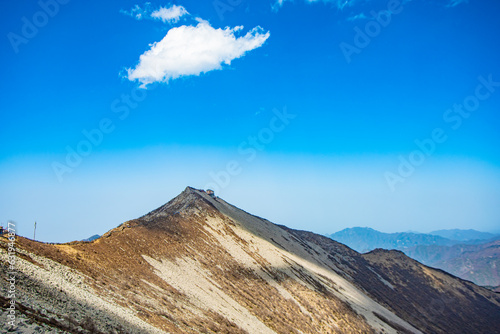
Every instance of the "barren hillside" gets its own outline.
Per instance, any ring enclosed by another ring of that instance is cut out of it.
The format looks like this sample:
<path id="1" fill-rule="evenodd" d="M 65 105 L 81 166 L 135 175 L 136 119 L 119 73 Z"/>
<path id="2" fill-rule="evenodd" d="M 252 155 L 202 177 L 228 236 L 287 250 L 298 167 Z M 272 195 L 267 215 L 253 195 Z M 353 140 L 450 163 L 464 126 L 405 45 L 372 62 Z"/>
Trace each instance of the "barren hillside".
<path id="1" fill-rule="evenodd" d="M 184 192 L 163 206 L 140 218 L 126 222 L 94 241 L 63 244 L 45 244 L 22 238 L 17 239 L 18 252 L 16 289 L 19 330 L 28 333 L 34 330 L 76 333 L 486 333 L 500 333 L 500 297 L 492 292 L 434 269 L 428 268 L 398 252 L 376 251 L 362 255 L 335 241 L 309 232 L 295 231 L 249 214 L 217 198 L 213 198 L 203 191 L 187 187 Z M 0 256 L 2 276 L 6 278 L 7 266 L 6 239 L 2 238 Z M 2 279 L 2 304 L 7 308 L 5 292 L 8 283 Z"/>

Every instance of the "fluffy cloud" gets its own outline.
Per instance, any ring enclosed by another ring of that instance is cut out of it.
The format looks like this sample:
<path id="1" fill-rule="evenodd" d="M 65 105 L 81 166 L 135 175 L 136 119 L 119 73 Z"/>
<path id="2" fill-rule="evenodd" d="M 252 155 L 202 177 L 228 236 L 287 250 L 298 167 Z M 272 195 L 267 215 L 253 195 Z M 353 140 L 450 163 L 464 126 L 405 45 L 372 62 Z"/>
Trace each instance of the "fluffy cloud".
<path id="1" fill-rule="evenodd" d="M 121 13 L 132 17 L 138 20 L 147 19 L 157 19 L 161 20 L 165 23 L 174 23 L 178 22 L 181 17 L 185 15 L 189 15 L 188 11 L 182 6 L 173 5 L 169 7 L 161 7 L 156 10 L 151 10 L 151 3 L 147 2 L 143 7 L 136 5 L 129 11 L 124 10 L 120 10 Z"/>
<path id="2" fill-rule="evenodd" d="M 175 23 L 183 16 L 189 14 L 186 9 L 182 6 L 173 5 L 173 6 L 166 8 L 168 7 L 160 7 L 160 9 L 156 10 L 151 13 L 151 17 L 156 19 L 160 19 L 164 22 Z"/>
<path id="3" fill-rule="evenodd" d="M 141 55 L 138 65 L 133 69 L 127 69 L 128 79 L 132 81 L 138 80 L 143 88 L 154 82 L 164 82 L 184 76 L 197 75 L 214 70 L 222 69 L 223 64 L 229 65 L 233 59 L 242 57 L 245 53 L 262 46 L 271 34 L 258 27 L 252 29 L 243 36 L 237 37 L 236 34 L 242 30 L 242 25 L 233 28 L 215 29 L 206 21 L 200 20 L 196 26 L 181 26 L 170 29 L 164 38 L 159 42 L 152 44 L 150 49 Z"/>

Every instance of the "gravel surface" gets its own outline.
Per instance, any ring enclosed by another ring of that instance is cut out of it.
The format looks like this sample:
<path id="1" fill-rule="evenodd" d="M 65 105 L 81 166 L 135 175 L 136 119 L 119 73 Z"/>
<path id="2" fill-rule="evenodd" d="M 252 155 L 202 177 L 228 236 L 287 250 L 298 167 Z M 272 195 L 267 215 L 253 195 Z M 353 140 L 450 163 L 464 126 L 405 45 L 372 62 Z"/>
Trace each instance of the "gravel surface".
<path id="1" fill-rule="evenodd" d="M 115 333 L 121 332 L 130 333 L 165 333 L 137 317 L 134 311 L 123 307 L 110 300 L 106 300 L 96 295 L 94 290 L 84 282 L 90 279 L 70 268 L 48 259 L 27 252 L 23 250 L 17 250 L 19 255 L 23 254 L 30 257 L 36 264 L 16 256 L 16 302 L 18 303 L 16 313 L 16 328 L 14 333 Z M 4 248 L 0 248 L 1 294 L 3 299 L 7 298 L 8 283 L 6 279 L 8 270 L 8 253 Z M 4 308 L 2 316 L 2 328 L 7 328 L 7 312 Z"/>

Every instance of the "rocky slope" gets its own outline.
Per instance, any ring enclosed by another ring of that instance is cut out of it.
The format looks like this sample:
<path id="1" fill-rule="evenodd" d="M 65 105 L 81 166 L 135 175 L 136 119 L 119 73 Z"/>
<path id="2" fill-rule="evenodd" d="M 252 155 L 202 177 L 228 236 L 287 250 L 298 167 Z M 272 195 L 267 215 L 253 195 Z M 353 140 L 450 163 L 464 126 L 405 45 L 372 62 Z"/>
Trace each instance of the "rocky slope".
<path id="1" fill-rule="evenodd" d="M 362 255 L 335 241 L 309 232 L 295 231 L 249 214 L 217 198 L 213 198 L 203 191 L 187 188 L 184 192 L 163 206 L 138 219 L 128 221 L 94 241 L 63 244 L 45 244 L 22 238 L 17 239 L 16 289 L 18 332 L 117 333 L 476 333 L 500 333 L 500 297 L 494 293 L 440 271 L 429 268 L 398 252 L 378 250 Z M 2 278 L 8 271 L 6 240 L 2 238 L 0 252 Z M 6 316 L 8 282 L 3 278 L 1 301 Z"/>

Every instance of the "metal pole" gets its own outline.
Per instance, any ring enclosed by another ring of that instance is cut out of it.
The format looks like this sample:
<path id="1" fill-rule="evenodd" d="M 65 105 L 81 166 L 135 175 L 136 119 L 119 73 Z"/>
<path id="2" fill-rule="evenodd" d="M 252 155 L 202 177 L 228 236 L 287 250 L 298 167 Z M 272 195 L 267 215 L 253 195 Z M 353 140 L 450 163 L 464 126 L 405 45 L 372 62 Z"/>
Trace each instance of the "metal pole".
<path id="1" fill-rule="evenodd" d="M 36 233 L 36 222 L 35 220 L 34 227 L 34 236 L 33 240 L 37 240 L 35 239 Z"/>

